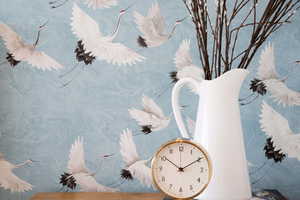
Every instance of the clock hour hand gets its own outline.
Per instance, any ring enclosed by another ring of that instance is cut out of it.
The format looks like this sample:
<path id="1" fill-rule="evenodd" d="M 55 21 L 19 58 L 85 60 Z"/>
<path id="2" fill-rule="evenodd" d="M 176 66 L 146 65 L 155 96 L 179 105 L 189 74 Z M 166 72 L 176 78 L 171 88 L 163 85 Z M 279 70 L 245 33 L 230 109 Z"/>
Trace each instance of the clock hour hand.
<path id="1" fill-rule="evenodd" d="M 181 169 L 184 169 L 195 163 L 201 161 L 199 160 L 203 159 L 203 157 L 199 157 L 198 159 L 190 163 Z"/>

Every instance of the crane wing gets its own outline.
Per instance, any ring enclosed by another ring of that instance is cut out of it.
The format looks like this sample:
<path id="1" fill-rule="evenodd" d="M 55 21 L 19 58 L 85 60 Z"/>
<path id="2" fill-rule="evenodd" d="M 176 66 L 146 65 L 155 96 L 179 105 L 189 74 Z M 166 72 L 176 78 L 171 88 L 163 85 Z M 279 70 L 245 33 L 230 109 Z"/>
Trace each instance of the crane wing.
<path id="1" fill-rule="evenodd" d="M 192 64 L 192 59 L 190 53 L 190 40 L 183 40 L 178 49 L 175 55 L 174 62 L 177 69 L 178 70 L 180 70 L 187 66 L 191 66 L 193 63 Z"/>
<path id="2" fill-rule="evenodd" d="M 259 79 L 262 80 L 270 79 L 274 79 L 278 78 L 278 75 L 275 68 L 275 63 L 274 50 L 273 45 L 269 43 L 262 52 L 260 56 L 259 64 L 257 74 Z"/>
<path id="3" fill-rule="evenodd" d="M 193 65 L 189 66 L 187 66 L 177 72 L 177 75 L 176 75 L 178 79 L 187 78 L 192 78 L 197 81 L 200 82 L 204 79 L 204 72 L 202 68 L 197 67 Z"/>
<path id="4" fill-rule="evenodd" d="M 97 45 L 93 45 L 93 47 L 90 45 L 86 45 L 88 49 L 88 46 L 91 46 L 90 48 L 93 54 L 100 60 L 104 60 L 108 62 L 108 63 L 120 65 L 133 65 L 144 60 L 145 58 L 131 49 L 120 43 L 115 43 L 98 40 L 99 41 Z"/>
<path id="5" fill-rule="evenodd" d="M 124 130 L 120 137 L 120 152 L 126 165 L 129 166 L 139 160 L 139 156 L 137 152 L 136 146 L 133 140 L 132 131 L 128 129 L 127 129 L 125 130 Z"/>
<path id="6" fill-rule="evenodd" d="M 99 37 L 103 36 L 102 35 L 100 31 L 99 27 L 96 21 L 92 19 L 92 18 L 79 8 L 77 4 L 75 2 L 73 6 L 72 16 L 71 21 L 72 19 L 71 26 L 73 32 L 79 39 L 84 41 L 84 43 L 87 43 L 92 42 Z"/>
<path id="7" fill-rule="evenodd" d="M 6 24 L 0 23 L 0 35 L 3 39 L 7 48 L 9 51 L 9 52 L 13 53 L 18 49 L 24 47 L 24 42 L 23 42 L 21 37 L 8 26 Z"/>
<path id="8" fill-rule="evenodd" d="M 157 2 L 152 5 L 152 6 L 148 11 L 148 13 L 147 18 L 151 20 L 154 26 L 155 30 L 157 30 L 158 33 L 164 33 L 165 25 L 165 21 L 162 15 L 161 14 L 160 8 L 158 3 Z"/>
<path id="9" fill-rule="evenodd" d="M 275 145 L 277 150 L 281 149 L 284 153 L 287 153 L 289 157 L 294 157 L 300 160 L 300 134 L 294 134 L 290 128 L 287 119 L 286 119 L 267 104 L 263 101 L 262 107 L 261 120 L 260 118 L 261 129 L 270 137 L 272 137 L 272 139 Z"/>
<path id="10" fill-rule="evenodd" d="M 105 40 L 100 31 L 97 23 L 89 16 L 84 12 L 74 3 L 73 10 L 73 15 L 71 24 L 73 32 L 79 39 L 83 41 L 86 51 L 90 52 L 100 60 L 104 60 L 110 63 L 120 65 L 132 65 L 145 59 L 145 58 L 131 49 L 128 48 L 122 44 L 118 43 L 114 43 Z"/>
<path id="11" fill-rule="evenodd" d="M 183 78 L 192 78 L 200 83 L 204 78 L 204 73 L 203 69 L 193 65 L 189 66 L 187 66 L 178 71 L 176 76 L 179 80 Z M 198 91 L 196 87 L 192 84 L 188 84 L 188 86 L 193 93 L 198 94 Z"/>
<path id="12" fill-rule="evenodd" d="M 165 118 L 164 114 L 161 108 L 155 103 L 153 99 L 149 98 L 149 97 L 144 95 L 142 98 L 142 100 L 143 110 L 149 113 L 151 113 L 159 117 L 160 118 Z"/>
<path id="13" fill-rule="evenodd" d="M 104 8 L 109 8 L 113 6 L 115 6 L 119 3 L 118 2 L 117 0 L 85 0 L 85 4 L 89 7 L 92 7 L 93 9 Z"/>
<path id="14" fill-rule="evenodd" d="M 157 131 L 162 129 L 168 126 L 170 119 L 168 118 L 161 118 L 159 117 L 155 114 L 146 112 L 146 111 L 135 109 L 136 108 L 131 108 L 130 110 L 129 108 L 129 113 L 132 118 L 135 119 L 140 126 L 151 126 L 151 128 L 153 131 Z"/>
<path id="15" fill-rule="evenodd" d="M 139 13 L 135 11 L 134 13 L 135 23 L 136 23 L 138 28 L 143 35 L 144 39 L 145 38 L 147 45 L 153 46 L 157 46 L 161 44 L 166 38 L 167 36 L 157 30 L 153 22 L 153 20 L 143 16 Z"/>
<path id="16" fill-rule="evenodd" d="M 48 70 L 53 70 L 51 69 L 57 70 L 62 68 L 64 67 L 55 60 L 47 55 L 43 52 L 37 51 L 33 51 L 30 55 L 24 58 L 25 62 L 26 61 L 33 66 L 39 68 L 37 69 Z"/>
<path id="17" fill-rule="evenodd" d="M 0 187 L 4 187 L 3 188 L 11 191 L 12 192 L 24 192 L 32 190 L 32 188 L 33 186 L 27 182 L 17 177 L 11 170 L 12 169 L 7 169 L 6 166 L 0 165 Z"/>
<path id="18" fill-rule="evenodd" d="M 300 104 L 300 93 L 296 91 L 292 90 L 286 86 L 286 85 L 283 81 L 276 79 L 270 79 L 263 82 L 266 84 L 267 90 L 276 103 L 281 104 L 284 106 L 288 105 L 289 106 L 297 105 L 298 107 Z"/>
<path id="19" fill-rule="evenodd" d="M 83 139 L 80 137 L 78 137 L 75 141 L 75 142 L 76 143 L 72 144 L 69 156 L 68 169 L 71 174 L 74 174 L 83 172 L 88 173 L 88 169 L 86 168 L 85 161 L 84 151 L 83 144 Z"/>
<path id="20" fill-rule="evenodd" d="M 114 188 L 112 188 L 99 184 L 94 177 L 88 174 L 83 173 L 73 175 L 74 179 L 75 177 L 76 183 L 78 183 L 82 192 L 117 192 L 118 190 Z"/>
<path id="21" fill-rule="evenodd" d="M 150 114 L 144 111 L 133 108 L 132 108 L 128 110 L 131 117 L 137 121 L 140 126 L 150 125 L 151 124 L 153 120 Z"/>
<path id="22" fill-rule="evenodd" d="M 287 119 L 286 119 L 272 108 L 272 107 L 267 104 L 268 103 L 263 102 L 262 105 L 260 119 L 260 125 L 262 130 L 270 137 L 277 137 L 282 135 L 286 136 L 291 134 L 292 132 L 289 126 Z"/>
<path id="23" fill-rule="evenodd" d="M 145 161 L 143 160 L 141 160 L 130 166 L 128 169 L 130 171 L 134 178 L 135 178 L 141 182 L 144 185 L 148 187 L 154 187 L 153 181 L 151 173 L 151 169 L 144 164 Z"/>

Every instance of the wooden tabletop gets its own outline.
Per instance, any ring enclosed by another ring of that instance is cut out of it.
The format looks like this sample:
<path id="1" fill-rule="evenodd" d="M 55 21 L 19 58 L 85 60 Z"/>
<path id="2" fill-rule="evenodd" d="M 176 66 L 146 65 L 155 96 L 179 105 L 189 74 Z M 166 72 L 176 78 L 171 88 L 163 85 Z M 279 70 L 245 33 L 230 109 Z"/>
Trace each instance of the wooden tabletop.
<path id="1" fill-rule="evenodd" d="M 59 193 L 38 193 L 31 198 L 31 200 L 163 200 L 165 196 L 161 193 L 118 193 L 120 192 L 114 193 L 109 193 L 103 192 L 105 193 L 99 192 L 67 192 L 65 193 L 63 192 Z"/>

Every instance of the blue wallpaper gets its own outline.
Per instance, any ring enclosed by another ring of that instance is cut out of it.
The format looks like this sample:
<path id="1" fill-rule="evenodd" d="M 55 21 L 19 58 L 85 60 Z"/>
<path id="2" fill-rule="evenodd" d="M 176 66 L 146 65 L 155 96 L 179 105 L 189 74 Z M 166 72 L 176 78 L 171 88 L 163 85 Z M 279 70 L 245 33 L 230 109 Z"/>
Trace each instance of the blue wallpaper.
<path id="1" fill-rule="evenodd" d="M 21 62 L 13 68 L 6 63 L 0 65 L 0 151 L 8 162 L 16 164 L 29 159 L 37 161 L 13 171 L 17 176 L 33 185 L 33 190 L 21 193 L 17 192 L 13 193 L 0 187 L 0 200 L 26 200 L 36 192 L 56 192 L 61 190 L 59 179 L 60 175 L 67 170 L 70 148 L 78 136 L 83 137 L 86 164 L 92 172 L 98 172 L 95 176 L 98 182 L 107 186 L 117 186 L 121 191 L 132 192 L 153 191 L 136 180 L 123 182 L 120 176 L 120 171 L 124 166 L 119 150 L 119 138 L 122 130 L 129 128 L 138 134 L 139 128 L 135 120 L 130 118 L 128 109 L 132 107 L 140 108 L 142 95 L 146 95 L 154 99 L 167 116 L 171 115 L 171 87 L 169 73 L 175 69 L 173 58 L 182 40 L 191 39 L 191 53 L 194 63 L 200 65 L 193 26 L 189 19 L 178 25 L 172 38 L 161 46 L 146 49 L 138 46 L 136 39 L 140 33 L 137 28 L 132 15 L 133 10 L 146 14 L 153 1 L 137 1 L 122 18 L 119 33 L 115 39 L 147 59 L 132 66 L 120 66 L 97 60 L 86 66 L 82 64 L 64 77 L 59 77 L 77 64 L 74 52 L 78 40 L 71 31 L 72 1 L 56 9 L 51 9 L 47 1 L 38 1 L 12 0 L 10 1 L 0 1 L 0 21 L 10 27 L 29 43 L 34 43 L 39 26 L 48 21 L 41 34 L 38 48 L 65 67 L 60 70 L 44 71 L 33 67 L 25 62 Z M 299 199 L 300 163 L 296 158 L 285 158 L 280 164 L 266 158 L 263 149 L 267 137 L 260 127 L 259 120 L 260 106 L 263 99 L 288 120 L 291 128 L 295 133 L 300 131 L 299 122 L 300 106 L 290 106 L 284 107 L 276 104 L 266 95 L 248 105 L 240 107 L 245 138 L 247 157 L 250 163 L 250 174 L 253 190 L 264 188 L 277 189 L 291 199 Z M 273 43 L 278 74 L 285 76 L 291 67 L 296 68 L 289 75 L 285 83 L 291 88 L 297 91 L 300 85 L 299 79 L 300 69 L 293 62 L 299 59 L 300 41 L 300 16 L 298 12 L 293 19 L 293 23 L 286 25 L 269 39 Z M 178 137 L 179 133 L 172 115 L 168 128 L 146 135 L 141 135 L 134 137 L 140 157 L 147 160 L 160 145 L 171 139 Z M 79 7 L 98 22 L 104 35 L 112 33 L 115 28 L 119 11 L 131 5 L 133 1 L 125 0 L 119 2 L 117 6 L 104 9 L 92 9 L 77 1 Z M 187 15 L 186 10 L 180 0 L 167 1 L 159 0 L 161 11 L 166 21 L 167 31 L 171 30 L 175 21 Z M 189 106 L 185 108 L 185 115 L 195 119 L 197 96 L 188 91 L 183 94 L 182 103 Z M 258 65 L 259 51 L 249 68 L 251 72 L 243 86 L 241 96 L 250 95 L 249 85 L 254 76 Z M 0 45 L 0 63 L 4 62 L 7 50 L 2 39 Z M 61 86 L 71 80 L 66 87 Z"/>

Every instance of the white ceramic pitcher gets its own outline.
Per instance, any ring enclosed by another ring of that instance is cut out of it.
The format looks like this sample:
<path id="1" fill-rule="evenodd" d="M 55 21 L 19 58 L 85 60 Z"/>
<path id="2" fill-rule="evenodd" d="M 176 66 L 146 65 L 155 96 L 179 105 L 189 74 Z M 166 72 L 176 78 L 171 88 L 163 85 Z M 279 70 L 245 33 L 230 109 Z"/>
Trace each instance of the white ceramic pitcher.
<path id="1" fill-rule="evenodd" d="M 198 92 L 199 98 L 196 126 L 193 140 L 199 143 L 206 148 L 211 158 L 213 169 L 213 173 L 211 181 L 206 190 L 196 199 L 211 200 L 247 200 L 251 198 L 251 189 L 249 179 L 248 169 L 244 145 L 243 135 L 240 118 L 239 101 L 238 102 L 240 88 L 244 79 L 247 75 L 249 71 L 242 69 L 233 69 L 213 80 L 204 80 L 200 83 L 190 78 L 185 78 L 178 81 L 175 85 L 172 92 L 172 105 L 175 119 L 181 133 L 184 138 L 189 138 L 188 134 L 181 116 L 178 100 L 180 89 L 186 84 L 190 84 L 194 85 Z"/>

